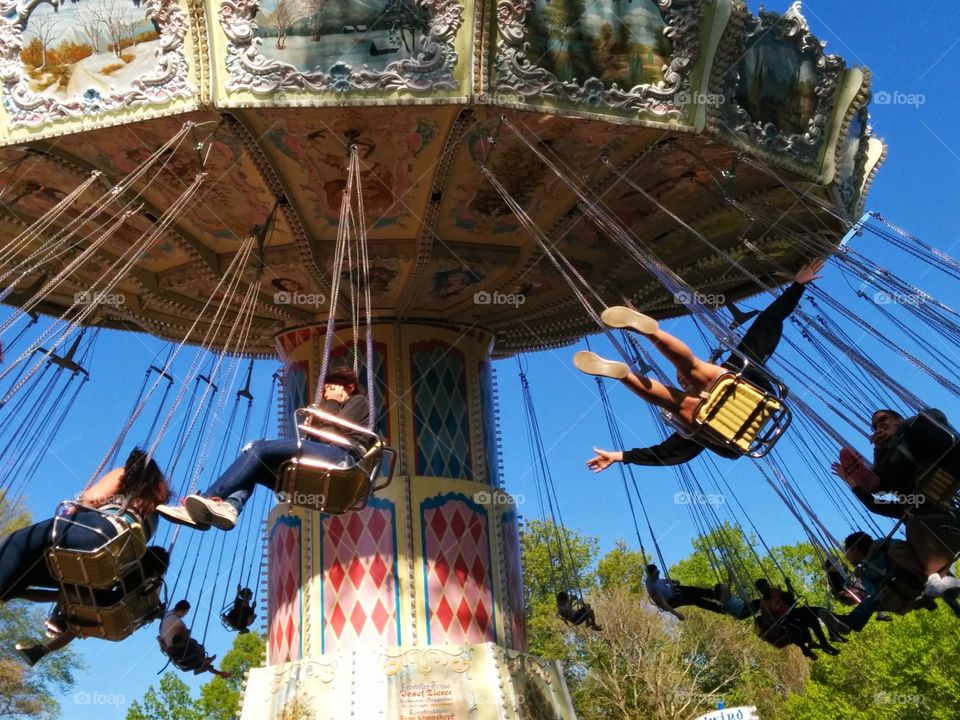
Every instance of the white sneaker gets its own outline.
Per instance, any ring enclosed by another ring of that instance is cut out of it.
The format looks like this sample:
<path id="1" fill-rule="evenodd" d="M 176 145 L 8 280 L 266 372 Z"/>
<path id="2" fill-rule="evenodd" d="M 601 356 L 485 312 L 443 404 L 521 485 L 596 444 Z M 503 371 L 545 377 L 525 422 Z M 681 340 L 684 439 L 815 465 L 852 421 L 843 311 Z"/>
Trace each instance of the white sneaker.
<path id="1" fill-rule="evenodd" d="M 592 352 L 588 351 L 578 351 L 573 358 L 573 363 L 576 368 L 587 374 L 615 379 L 624 379 L 629 373 L 629 369 L 627 365 L 621 362 L 606 360 Z"/>
<path id="2" fill-rule="evenodd" d="M 199 522 L 191 516 L 183 505 L 170 505 L 162 504 L 157 506 L 157 512 L 166 519 L 172 523 L 186 526 L 203 531 L 209 530 L 210 526 L 210 522 Z"/>
<path id="3" fill-rule="evenodd" d="M 955 577 L 951 575 L 947 575 L 945 576 L 941 576 L 941 582 L 943 587 L 943 591 L 946 592 L 960 588 L 960 578 Z"/>
<path id="4" fill-rule="evenodd" d="M 643 334 L 653 334 L 658 328 L 658 323 L 655 319 L 624 306 L 612 306 L 604 310 L 600 316 L 602 321 L 609 327 L 631 329 Z"/>
<path id="5" fill-rule="evenodd" d="M 934 573 L 929 576 L 922 593 L 921 597 L 928 598 L 935 598 L 940 597 L 947 588 L 942 578 L 938 574 Z"/>
<path id="6" fill-rule="evenodd" d="M 208 498 L 198 495 L 191 495 L 184 499 L 184 505 L 191 518 L 196 522 L 209 524 L 222 530 L 230 530 L 234 528 L 237 522 L 238 512 L 231 504 L 218 498 Z"/>

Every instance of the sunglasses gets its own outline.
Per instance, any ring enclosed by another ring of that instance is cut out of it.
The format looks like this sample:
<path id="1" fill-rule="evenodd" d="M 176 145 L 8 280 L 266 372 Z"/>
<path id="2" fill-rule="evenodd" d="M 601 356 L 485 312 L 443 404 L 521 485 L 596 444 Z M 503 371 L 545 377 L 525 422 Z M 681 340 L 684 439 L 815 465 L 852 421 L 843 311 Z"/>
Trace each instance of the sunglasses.
<path id="1" fill-rule="evenodd" d="M 892 419 L 887 415 L 882 415 L 875 419 L 871 422 L 871 426 L 874 431 L 878 430 L 881 423 L 887 420 Z"/>

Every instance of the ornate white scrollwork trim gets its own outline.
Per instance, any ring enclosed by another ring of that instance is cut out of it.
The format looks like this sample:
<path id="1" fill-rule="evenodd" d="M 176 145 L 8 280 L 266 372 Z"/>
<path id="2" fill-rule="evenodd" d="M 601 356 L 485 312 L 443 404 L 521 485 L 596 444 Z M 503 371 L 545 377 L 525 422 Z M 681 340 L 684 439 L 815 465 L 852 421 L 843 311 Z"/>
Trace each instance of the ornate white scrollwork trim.
<path id="1" fill-rule="evenodd" d="M 55 119 L 87 116 L 147 104 L 163 103 L 172 99 L 192 96 L 193 92 L 187 83 L 188 69 L 183 47 L 188 25 L 187 16 L 176 0 L 141 0 L 148 19 L 154 23 L 160 35 L 154 68 L 133 80 L 128 87 L 114 88 L 104 92 L 90 88 L 81 95 L 65 99 L 37 93 L 31 89 L 20 54 L 23 48 L 23 33 L 33 9 L 46 2 L 58 8 L 58 0 L 0 0 L 0 77 L 2 100 L 11 124 L 38 125 Z"/>
<path id="2" fill-rule="evenodd" d="M 801 3 L 797 0 L 782 16 L 776 13 L 760 11 L 757 17 L 749 16 L 746 22 L 746 42 L 772 32 L 773 37 L 793 39 L 797 52 L 814 60 L 817 74 L 815 91 L 816 106 L 805 130 L 800 133 L 786 133 L 771 122 L 755 121 L 747 110 L 736 102 L 736 88 L 740 73 L 730 73 L 731 81 L 727 91 L 728 100 L 722 110 L 726 125 L 739 135 L 768 152 L 787 155 L 807 166 L 817 161 L 828 122 L 835 108 L 835 99 L 844 67 L 844 60 L 838 56 L 825 54 L 823 49 L 826 44 L 812 35 L 806 20 L 801 13 Z"/>

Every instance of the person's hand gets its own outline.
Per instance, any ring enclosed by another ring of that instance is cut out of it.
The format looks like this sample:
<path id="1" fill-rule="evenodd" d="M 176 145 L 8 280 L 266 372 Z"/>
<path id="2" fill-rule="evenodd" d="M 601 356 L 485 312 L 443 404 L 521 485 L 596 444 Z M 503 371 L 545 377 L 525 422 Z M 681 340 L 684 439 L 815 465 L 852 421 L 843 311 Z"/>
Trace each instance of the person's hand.
<path id="1" fill-rule="evenodd" d="M 608 451 L 597 448 L 592 448 L 597 455 L 587 461 L 586 464 L 593 472 L 598 473 L 605 469 L 615 462 L 622 462 L 623 455 L 622 451 Z"/>
<path id="2" fill-rule="evenodd" d="M 350 397 L 343 386 L 338 384 L 328 383 L 324 385 L 324 398 L 327 400 L 345 403 Z"/>
<path id="3" fill-rule="evenodd" d="M 822 269 L 825 262 L 823 259 L 817 259 L 804 266 L 798 271 L 794 277 L 794 282 L 801 284 L 807 284 L 822 277 L 819 273 Z"/>
<path id="4" fill-rule="evenodd" d="M 835 462 L 830 466 L 834 474 L 842 479 L 852 488 L 856 486 L 856 482 L 848 472 L 843 467 L 839 462 Z"/>

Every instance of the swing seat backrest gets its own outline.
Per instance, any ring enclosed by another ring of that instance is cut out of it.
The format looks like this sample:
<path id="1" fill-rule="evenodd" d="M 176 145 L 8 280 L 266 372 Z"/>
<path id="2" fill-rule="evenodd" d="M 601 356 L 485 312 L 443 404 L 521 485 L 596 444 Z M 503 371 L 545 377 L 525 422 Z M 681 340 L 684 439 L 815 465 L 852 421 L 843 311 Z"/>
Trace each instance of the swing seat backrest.
<path id="1" fill-rule="evenodd" d="M 95 595 L 89 588 L 64 586 L 60 601 L 67 628 L 81 637 L 93 637 L 113 641 L 120 641 L 130 636 L 134 631 L 156 618 L 161 607 L 160 588 L 159 583 L 149 581 L 127 592 L 118 600 L 109 604 L 98 602 Z"/>
<path id="2" fill-rule="evenodd" d="M 728 373 L 720 376 L 704 394 L 694 414 L 694 431 L 691 437 L 701 435 L 712 442 L 721 444 L 743 455 L 762 458 L 771 448 L 790 423 L 790 412 L 783 399 L 763 390 L 733 373 Z"/>
<path id="3" fill-rule="evenodd" d="M 954 502 L 960 491 L 960 480 L 952 475 L 942 468 L 936 467 L 917 473 L 916 490 L 925 496 L 927 501 L 949 508 L 954 507 Z"/>
<path id="4" fill-rule="evenodd" d="M 128 571 L 137 565 L 146 552 L 146 539 L 142 526 L 136 522 L 130 523 L 117 516 L 109 516 L 118 527 L 117 535 L 110 539 L 105 536 L 102 546 L 92 550 L 76 550 L 54 546 L 46 552 L 46 563 L 53 578 L 64 584 L 80 585 L 96 589 L 106 589 L 118 582 Z M 71 524 L 77 526 L 82 525 L 64 516 L 58 516 L 55 521 L 54 538 L 61 533 L 64 526 Z M 103 535 L 98 529 L 87 526 L 82 526 L 93 532 Z"/>
<path id="5" fill-rule="evenodd" d="M 298 438 L 302 442 L 306 435 L 317 441 L 348 448 L 360 449 L 362 456 L 345 468 L 326 461 L 299 454 L 282 465 L 278 489 L 283 495 L 286 502 L 299 507 L 331 514 L 337 514 L 364 509 L 372 493 L 387 487 L 392 480 L 396 455 L 394 450 L 385 446 L 381 438 L 374 433 L 313 407 L 296 410 Z M 326 425 L 338 426 L 369 438 L 369 447 L 363 449 L 344 435 L 312 426 L 310 421 L 319 421 Z M 376 478 L 384 462 L 386 454 L 388 465 L 382 482 L 376 484 Z"/>

